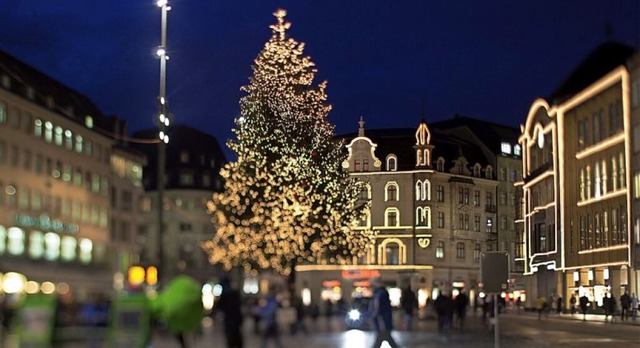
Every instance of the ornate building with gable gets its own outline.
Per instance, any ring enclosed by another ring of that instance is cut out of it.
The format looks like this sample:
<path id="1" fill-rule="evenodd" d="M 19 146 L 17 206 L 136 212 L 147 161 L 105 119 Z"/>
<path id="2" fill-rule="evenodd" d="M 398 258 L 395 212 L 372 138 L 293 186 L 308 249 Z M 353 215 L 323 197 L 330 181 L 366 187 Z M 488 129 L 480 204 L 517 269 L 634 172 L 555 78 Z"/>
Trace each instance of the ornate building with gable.
<path id="1" fill-rule="evenodd" d="M 389 289 L 393 303 L 398 304 L 402 287 L 409 285 L 417 292 L 421 304 L 441 291 L 469 291 L 471 299 L 478 293 L 480 280 L 479 260 L 482 252 L 499 249 L 498 237 L 499 217 L 497 206 L 499 182 L 497 168 L 500 151 L 484 143 L 474 130 L 474 123 L 479 122 L 489 128 L 504 128 L 510 130 L 509 136 L 502 137 L 513 147 L 517 146 L 517 130 L 464 117 L 429 125 L 423 120 L 416 128 L 367 130 L 364 126 L 364 118 L 360 119 L 358 133 L 343 135 L 349 156 L 342 165 L 353 177 L 368 183 L 360 198 L 371 202 L 370 211 L 360 223 L 361 228 L 376 231 L 376 241 L 367 254 L 352 265 L 297 265 L 296 286 L 314 301 L 340 300 L 350 301 L 353 297 L 368 296 L 370 278 L 381 277 Z M 519 157 L 509 154 L 517 163 L 516 169 L 520 167 Z"/>

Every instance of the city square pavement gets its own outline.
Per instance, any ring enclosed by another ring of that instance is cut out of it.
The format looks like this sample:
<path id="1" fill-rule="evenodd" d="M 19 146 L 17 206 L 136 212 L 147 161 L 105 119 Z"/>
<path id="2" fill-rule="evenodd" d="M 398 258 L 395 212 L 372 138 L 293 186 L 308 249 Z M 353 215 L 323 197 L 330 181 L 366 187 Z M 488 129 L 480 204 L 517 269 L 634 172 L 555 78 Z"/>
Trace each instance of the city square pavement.
<path id="1" fill-rule="evenodd" d="M 582 315 L 550 314 L 538 320 L 536 312 L 523 312 L 518 313 L 514 312 L 501 315 L 499 323 L 500 347 L 588 347 L 635 346 L 640 343 L 640 320 L 621 322 L 619 318 L 605 322 L 602 315 L 587 315 L 585 323 L 582 319 Z M 436 319 L 418 320 L 411 331 L 396 329 L 392 335 L 400 347 L 494 347 L 494 333 L 482 320 L 481 314 L 470 311 L 463 330 L 455 328 L 446 333 L 438 333 Z M 375 340 L 375 334 L 367 330 L 348 330 L 342 317 L 336 316 L 329 318 L 321 317 L 314 323 L 308 318 L 306 322 L 309 333 L 292 335 L 287 324 L 293 322 L 293 317 L 286 313 L 279 318 L 283 328 L 282 337 L 283 348 L 309 348 L 324 347 L 347 348 L 371 348 Z M 190 348 L 223 347 L 225 343 L 220 321 L 205 318 L 201 332 L 190 337 Z M 152 348 L 179 348 L 177 340 L 172 336 L 156 331 L 152 340 Z M 243 326 L 245 348 L 261 347 L 261 338 L 253 332 L 253 323 L 248 319 Z M 398 315 L 394 323 L 401 323 Z M 271 342 L 269 347 L 276 347 Z"/>

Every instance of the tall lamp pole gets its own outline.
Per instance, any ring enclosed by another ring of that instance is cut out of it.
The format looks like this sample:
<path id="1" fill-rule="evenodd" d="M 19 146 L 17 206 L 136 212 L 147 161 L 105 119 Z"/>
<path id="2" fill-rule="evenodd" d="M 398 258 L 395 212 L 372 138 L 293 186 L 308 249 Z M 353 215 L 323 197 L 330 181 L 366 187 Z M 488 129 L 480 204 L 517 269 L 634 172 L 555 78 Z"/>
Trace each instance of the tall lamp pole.
<path id="1" fill-rule="evenodd" d="M 166 146 L 170 140 L 167 131 L 170 124 L 170 120 L 168 112 L 168 103 L 166 97 L 166 65 L 169 58 L 166 51 L 167 31 L 167 13 L 171 8 L 168 4 L 168 0 L 157 0 L 157 6 L 161 8 L 161 43 L 156 52 L 160 60 L 159 96 L 158 97 L 159 109 L 157 123 L 158 121 L 158 138 L 159 136 L 157 171 L 157 186 L 158 200 L 157 204 L 158 214 L 158 226 L 157 230 L 158 236 L 158 253 L 157 258 L 158 262 L 159 282 L 164 283 L 165 279 L 162 278 L 168 274 L 165 268 L 164 256 L 164 199 L 166 156 Z"/>

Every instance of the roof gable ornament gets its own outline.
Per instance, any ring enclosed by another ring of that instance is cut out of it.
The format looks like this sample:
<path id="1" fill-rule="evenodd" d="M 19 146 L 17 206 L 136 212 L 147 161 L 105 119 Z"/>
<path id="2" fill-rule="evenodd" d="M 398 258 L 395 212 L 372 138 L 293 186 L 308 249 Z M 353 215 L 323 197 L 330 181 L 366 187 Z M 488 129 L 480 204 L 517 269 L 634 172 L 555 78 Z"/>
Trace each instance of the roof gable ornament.
<path id="1" fill-rule="evenodd" d="M 364 137 L 364 124 L 365 124 L 363 116 L 360 116 L 359 124 L 358 135 L 360 137 Z"/>
<path id="2" fill-rule="evenodd" d="M 429 128 L 428 128 L 425 120 L 423 119 L 418 127 L 418 128 L 415 135 L 416 139 L 416 145 L 429 145 L 430 143 L 431 134 Z"/>

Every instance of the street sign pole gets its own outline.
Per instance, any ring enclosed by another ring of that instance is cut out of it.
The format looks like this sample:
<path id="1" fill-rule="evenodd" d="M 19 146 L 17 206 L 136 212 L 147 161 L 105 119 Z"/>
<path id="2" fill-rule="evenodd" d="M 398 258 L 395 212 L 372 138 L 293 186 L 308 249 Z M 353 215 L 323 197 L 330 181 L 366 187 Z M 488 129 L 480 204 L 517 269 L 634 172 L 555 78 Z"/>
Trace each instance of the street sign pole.
<path id="1" fill-rule="evenodd" d="M 486 252 L 481 254 L 481 279 L 485 292 L 489 294 L 493 294 L 494 308 L 494 348 L 500 348 L 499 337 L 499 321 L 498 317 L 499 311 L 498 300 L 503 290 L 508 289 L 509 269 L 509 257 L 507 252 Z"/>

